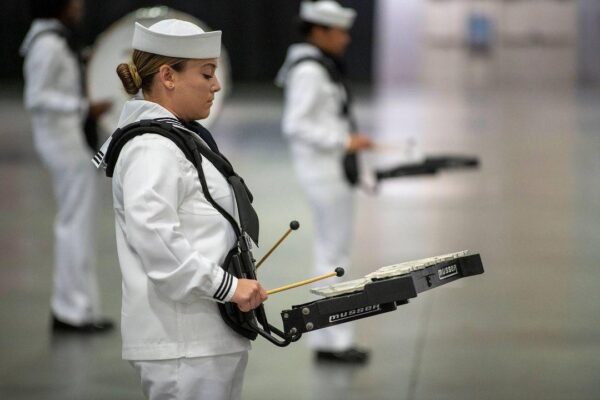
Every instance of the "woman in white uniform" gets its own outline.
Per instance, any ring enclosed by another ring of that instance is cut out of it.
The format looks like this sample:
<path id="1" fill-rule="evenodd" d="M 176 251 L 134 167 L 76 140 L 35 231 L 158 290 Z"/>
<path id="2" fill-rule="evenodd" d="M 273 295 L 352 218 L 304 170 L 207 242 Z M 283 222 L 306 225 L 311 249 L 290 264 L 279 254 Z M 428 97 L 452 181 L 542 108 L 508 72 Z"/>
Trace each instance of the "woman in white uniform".
<path id="1" fill-rule="evenodd" d="M 305 42 L 291 45 L 286 58 L 275 82 L 286 90 L 282 129 L 290 144 L 292 157 L 297 176 L 310 204 L 316 228 L 315 243 L 315 273 L 321 275 L 340 265 L 348 270 L 350 266 L 354 207 L 354 190 L 347 180 L 342 161 L 346 153 L 353 153 L 371 147 L 372 143 L 368 136 L 354 131 L 349 106 L 349 96 L 341 80 L 333 79 L 341 75 L 336 65 L 338 57 L 342 56 L 350 40 L 349 31 L 356 15 L 354 10 L 342 7 L 336 2 L 328 0 L 313 2 L 304 1 L 301 5 L 300 15 Z M 352 324 L 343 324 L 310 333 L 307 341 L 315 352 L 317 360 L 347 363 L 365 363 L 368 353 L 355 347 Z"/>
<path id="2" fill-rule="evenodd" d="M 250 342 L 226 325 L 219 313 L 218 302 L 235 302 L 243 312 L 256 308 L 267 298 L 266 292 L 257 281 L 237 278 L 225 272 L 222 266 L 229 251 L 236 243 L 237 238 L 232 226 L 204 195 L 197 169 L 171 139 L 154 133 L 133 137 L 124 145 L 115 163 L 112 181 L 118 252 L 123 281 L 122 318 L 123 358 L 130 361 L 140 375 L 143 391 L 148 399 L 239 399 Z M 206 32 L 192 23 L 172 19 L 160 21 L 148 28 L 135 24 L 132 63 L 118 65 L 117 72 L 129 94 L 138 94 L 124 106 L 119 123 L 119 129 L 141 120 L 161 121 L 182 128 L 194 136 L 194 121 L 207 117 L 220 86 L 215 73 L 220 52 L 221 31 Z M 202 168 L 210 195 L 228 214 L 235 215 L 237 203 L 232 188 L 224 177 L 208 159 L 202 158 Z M 218 153 L 212 137 L 202 136 L 201 140 Z"/>
<path id="3" fill-rule="evenodd" d="M 25 58 L 24 66 L 25 88 L 24 101 L 32 119 L 34 147 L 51 174 L 58 210 L 54 226 L 55 243 L 54 268 L 54 284 L 51 302 L 52 324 L 53 330 L 86 333 L 107 332 L 114 325 L 109 321 L 101 318 L 95 264 L 94 228 L 97 173 L 89 162 L 90 151 L 84 137 L 83 124 L 86 114 L 96 118 L 108 109 L 110 104 L 105 102 L 89 105 L 84 95 L 79 61 L 69 42 L 72 34 L 70 27 L 78 24 L 82 17 L 83 2 L 79 0 L 32 0 L 30 5 L 34 19 L 21 48 L 21 53 Z"/>

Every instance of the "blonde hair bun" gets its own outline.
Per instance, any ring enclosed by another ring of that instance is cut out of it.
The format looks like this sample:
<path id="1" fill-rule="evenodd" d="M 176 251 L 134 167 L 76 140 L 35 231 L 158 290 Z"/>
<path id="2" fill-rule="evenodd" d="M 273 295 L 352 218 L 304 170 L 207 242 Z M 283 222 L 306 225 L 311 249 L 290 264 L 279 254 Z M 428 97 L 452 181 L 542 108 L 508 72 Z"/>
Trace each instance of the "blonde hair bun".
<path id="1" fill-rule="evenodd" d="M 142 80 L 140 75 L 135 64 L 131 63 L 122 63 L 117 66 L 116 71 L 125 89 L 128 94 L 133 95 L 137 94 L 142 85 Z"/>

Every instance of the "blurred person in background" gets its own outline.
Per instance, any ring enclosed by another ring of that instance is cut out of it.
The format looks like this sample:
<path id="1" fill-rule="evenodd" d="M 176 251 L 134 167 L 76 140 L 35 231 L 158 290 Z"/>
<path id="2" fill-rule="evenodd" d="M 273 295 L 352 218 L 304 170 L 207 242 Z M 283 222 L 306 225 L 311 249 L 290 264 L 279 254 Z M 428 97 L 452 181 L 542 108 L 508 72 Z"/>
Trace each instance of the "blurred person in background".
<path id="1" fill-rule="evenodd" d="M 85 97 L 84 74 L 73 31 L 82 19 L 84 0 L 30 0 L 30 8 L 33 21 L 21 48 L 21 55 L 25 57 L 24 66 L 25 89 L 24 98 L 25 106 L 31 116 L 35 149 L 50 172 L 58 210 L 54 226 L 55 243 L 54 250 L 54 280 L 51 304 L 51 324 L 54 332 L 94 333 L 107 332 L 113 328 L 113 322 L 101 317 L 95 265 L 96 261 L 94 229 L 95 225 L 97 174 L 90 162 L 90 147 L 95 147 L 97 143 L 93 126 L 96 119 L 111 107 L 109 102 L 89 104 Z M 93 129 L 88 129 L 89 135 L 85 135 L 84 124 Z"/>
<path id="2" fill-rule="evenodd" d="M 303 2 L 300 9 L 301 31 L 305 42 L 290 45 L 285 62 L 277 75 L 276 84 L 285 89 L 285 99 L 282 129 L 290 144 L 292 157 L 296 173 L 310 205 L 316 227 L 315 244 L 315 274 L 322 275 L 338 265 L 348 269 L 351 260 L 354 202 L 354 186 L 358 184 L 359 178 L 357 152 L 371 148 L 373 144 L 369 137 L 358 132 L 352 114 L 350 94 L 344 80 L 344 68 L 341 59 L 350 41 L 349 30 L 353 24 L 356 14 L 353 9 L 344 8 L 334 1 L 324 0 L 313 2 Z M 315 352 L 316 360 L 356 364 L 365 363 L 368 359 L 368 352 L 354 345 L 353 324 L 342 324 L 308 334 L 309 345 Z"/>

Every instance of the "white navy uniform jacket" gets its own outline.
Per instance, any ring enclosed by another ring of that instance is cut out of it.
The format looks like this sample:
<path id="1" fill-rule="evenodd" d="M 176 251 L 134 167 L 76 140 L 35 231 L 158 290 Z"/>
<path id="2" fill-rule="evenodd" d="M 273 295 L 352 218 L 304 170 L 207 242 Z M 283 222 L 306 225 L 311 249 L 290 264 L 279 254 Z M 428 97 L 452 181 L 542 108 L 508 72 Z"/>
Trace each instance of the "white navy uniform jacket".
<path id="1" fill-rule="evenodd" d="M 324 67 L 317 62 L 309 60 L 300 63 L 290 69 L 291 65 L 298 59 L 308 56 L 317 56 L 321 54 L 319 48 L 307 43 L 301 43 L 290 46 L 286 59 L 276 79 L 278 85 L 285 88 L 285 103 L 282 124 L 282 131 L 289 140 L 296 171 L 302 182 L 316 182 L 345 180 L 342 161 L 350 135 L 350 125 L 348 119 L 341 114 L 341 107 L 346 95 L 342 85 L 333 81 Z"/>
<path id="2" fill-rule="evenodd" d="M 236 242 L 236 236 L 230 224 L 204 197 L 195 167 L 172 141 L 155 133 L 134 137 L 123 147 L 115 167 L 112 184 L 118 254 L 122 275 L 122 318 L 123 358 L 129 360 L 154 360 L 217 355 L 244 351 L 250 348 L 249 341 L 236 333 L 226 325 L 219 314 L 217 300 L 229 302 L 237 286 L 237 279 L 224 271 L 221 266 L 228 252 Z M 227 212 L 237 217 L 237 209 L 233 192 L 223 175 L 205 158 L 202 164 L 211 195 Z M 174 118 L 171 113 L 156 103 L 135 99 L 125 104 L 119 123 L 119 128 L 143 119 Z"/>
<path id="3" fill-rule="evenodd" d="M 82 130 L 82 121 L 88 110 L 88 103 L 82 93 L 80 71 L 77 58 L 69 48 L 65 39 L 56 34 L 38 34 L 43 31 L 64 29 L 63 25 L 56 19 L 35 19 L 21 47 L 20 51 L 23 56 L 27 55 L 24 65 L 25 84 L 24 99 L 26 109 L 31 111 L 35 146 L 46 162 L 53 164 L 52 157 L 83 159 L 88 153 Z"/>

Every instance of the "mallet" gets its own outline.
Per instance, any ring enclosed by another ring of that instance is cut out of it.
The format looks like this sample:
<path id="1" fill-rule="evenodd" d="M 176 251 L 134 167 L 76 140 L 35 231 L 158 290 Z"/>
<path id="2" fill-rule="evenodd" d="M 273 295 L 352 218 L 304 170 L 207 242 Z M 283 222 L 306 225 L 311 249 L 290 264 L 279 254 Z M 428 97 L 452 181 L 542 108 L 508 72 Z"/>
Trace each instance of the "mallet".
<path id="1" fill-rule="evenodd" d="M 274 245 L 260 260 L 256 265 L 256 269 L 258 269 L 262 264 L 274 251 L 287 237 L 293 230 L 297 230 L 299 227 L 299 222 L 294 220 L 289 223 L 289 228 L 284 234 Z"/>
<path id="2" fill-rule="evenodd" d="M 291 289 L 325 279 L 335 276 L 340 277 L 344 275 L 344 268 L 338 267 L 332 272 L 312 278 L 287 285 L 267 291 L 268 295 L 274 294 L 283 291 Z"/>

